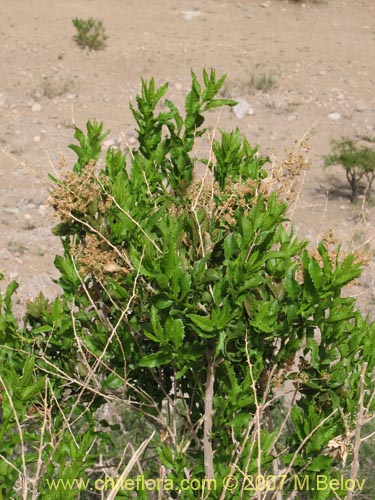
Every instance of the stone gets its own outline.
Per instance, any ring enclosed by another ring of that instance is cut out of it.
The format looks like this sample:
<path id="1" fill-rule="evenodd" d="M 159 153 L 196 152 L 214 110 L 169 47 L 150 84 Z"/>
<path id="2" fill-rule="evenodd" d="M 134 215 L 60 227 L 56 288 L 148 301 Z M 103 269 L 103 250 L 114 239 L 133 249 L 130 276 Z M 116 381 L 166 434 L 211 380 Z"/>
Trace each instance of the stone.
<path id="1" fill-rule="evenodd" d="M 334 113 L 329 113 L 327 117 L 331 120 L 334 121 L 340 120 L 342 116 L 341 115 L 341 114 L 337 112 L 332 112 Z"/>
<path id="2" fill-rule="evenodd" d="M 197 17 L 201 16 L 202 15 L 202 11 L 196 10 L 191 10 L 185 11 L 185 9 L 182 13 L 185 20 L 190 21 Z"/>
<path id="3" fill-rule="evenodd" d="M 37 102 L 36 102 L 32 104 L 31 109 L 34 112 L 40 112 L 42 108 L 41 104 Z"/>
<path id="4" fill-rule="evenodd" d="M 237 105 L 235 105 L 232 109 L 233 113 L 235 114 L 237 118 L 242 119 L 247 115 L 250 107 L 249 104 L 246 99 L 242 98 L 234 98 L 236 99 L 233 99 L 237 101 Z"/>
<path id="5" fill-rule="evenodd" d="M 7 207 L 3 208 L 3 211 L 10 214 L 18 214 L 20 211 L 21 210 L 17 207 Z"/>

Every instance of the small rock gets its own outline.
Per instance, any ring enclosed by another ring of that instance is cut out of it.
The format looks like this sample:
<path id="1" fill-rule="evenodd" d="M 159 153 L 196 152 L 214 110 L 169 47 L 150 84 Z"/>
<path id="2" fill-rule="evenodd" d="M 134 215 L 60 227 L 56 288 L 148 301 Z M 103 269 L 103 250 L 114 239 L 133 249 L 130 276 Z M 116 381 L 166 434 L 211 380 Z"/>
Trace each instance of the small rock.
<path id="1" fill-rule="evenodd" d="M 249 110 L 249 104 L 246 99 L 242 98 L 238 98 L 234 99 L 238 102 L 232 109 L 237 118 L 242 119 L 246 116 Z"/>
<path id="2" fill-rule="evenodd" d="M 33 217 L 29 214 L 24 214 L 24 218 L 27 220 L 31 220 L 32 218 Z"/>
<path id="3" fill-rule="evenodd" d="M 134 145 L 137 141 L 137 140 L 134 136 L 130 136 L 132 137 L 129 137 L 128 141 L 129 145 Z"/>
<path id="4" fill-rule="evenodd" d="M 254 116 L 255 114 L 255 113 L 254 109 L 250 106 L 249 105 L 248 113 L 246 113 L 250 116 Z"/>
<path id="5" fill-rule="evenodd" d="M 18 214 L 20 210 L 17 207 L 13 208 L 9 207 L 9 208 L 7 207 L 2 209 L 4 210 L 3 211 L 10 214 Z"/>
<path id="6" fill-rule="evenodd" d="M 190 21 L 197 17 L 201 16 L 202 14 L 202 12 L 198 10 L 190 10 L 186 11 L 182 11 L 183 16 L 185 20 Z"/>
<path id="7" fill-rule="evenodd" d="M 41 138 L 41 137 L 37 135 L 38 136 L 34 136 L 33 138 L 33 142 L 38 143 L 40 142 Z"/>
<path id="8" fill-rule="evenodd" d="M 328 119 L 333 120 L 331 121 L 336 121 L 341 119 L 341 114 L 337 112 L 332 112 L 334 113 L 329 113 L 328 115 Z"/>
<path id="9" fill-rule="evenodd" d="M 42 107 L 40 103 L 36 102 L 32 104 L 31 109 L 33 112 L 37 112 L 41 111 Z"/>
<path id="10" fill-rule="evenodd" d="M 280 135 L 280 134 L 276 132 L 272 132 L 269 136 L 270 140 L 274 141 L 279 139 Z"/>
<path id="11" fill-rule="evenodd" d="M 359 112 L 363 112 L 366 111 L 366 107 L 362 104 L 358 103 L 356 106 L 355 111 Z"/>
<path id="12" fill-rule="evenodd" d="M 260 7 L 265 8 L 269 8 L 269 4 L 265 2 L 263 3 L 262 4 L 261 2 Z"/>

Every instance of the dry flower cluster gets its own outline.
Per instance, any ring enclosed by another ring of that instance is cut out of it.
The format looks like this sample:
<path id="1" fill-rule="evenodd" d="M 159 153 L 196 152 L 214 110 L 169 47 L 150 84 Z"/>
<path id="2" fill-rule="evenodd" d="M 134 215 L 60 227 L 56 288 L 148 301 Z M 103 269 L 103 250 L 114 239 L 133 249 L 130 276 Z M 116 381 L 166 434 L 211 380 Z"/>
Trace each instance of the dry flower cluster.
<path id="1" fill-rule="evenodd" d="M 81 275 L 92 274 L 98 281 L 102 281 L 105 275 L 111 274 L 115 276 L 119 273 L 128 273 L 129 269 L 120 265 L 119 260 L 119 255 L 103 241 L 99 241 L 95 235 L 87 234 L 86 237 L 77 244 L 73 243 L 71 245 L 71 253 L 76 258 L 79 265 Z"/>
<path id="2" fill-rule="evenodd" d="M 277 191 L 278 195 L 289 204 L 291 204 L 299 198 L 299 193 L 301 186 L 300 176 L 310 167 L 310 165 L 306 158 L 306 155 L 309 151 L 311 147 L 305 138 L 299 141 L 296 141 L 294 151 L 288 151 L 285 159 L 279 164 L 274 160 L 272 166 L 269 178 L 264 181 L 268 188 L 268 192 Z"/>
<path id="3" fill-rule="evenodd" d="M 66 173 L 59 184 L 55 186 L 50 195 L 49 199 L 49 203 L 55 210 L 58 218 L 63 222 L 68 221 L 72 219 L 72 214 L 88 214 L 95 215 L 97 212 L 102 214 L 111 207 L 112 201 L 104 195 L 97 180 L 97 176 L 95 162 L 91 160 L 84 168 L 81 173 L 72 172 Z"/>

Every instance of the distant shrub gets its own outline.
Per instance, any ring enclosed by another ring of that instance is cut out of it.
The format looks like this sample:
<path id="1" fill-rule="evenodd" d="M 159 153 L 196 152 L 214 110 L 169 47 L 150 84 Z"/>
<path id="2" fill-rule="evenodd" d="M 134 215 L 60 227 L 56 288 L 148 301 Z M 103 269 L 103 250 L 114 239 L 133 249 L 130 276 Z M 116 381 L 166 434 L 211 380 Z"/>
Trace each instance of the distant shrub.
<path id="1" fill-rule="evenodd" d="M 77 30 L 77 33 L 74 37 L 74 39 L 80 47 L 84 48 L 87 47 L 91 50 L 99 50 L 105 48 L 108 37 L 105 32 L 105 29 L 103 25 L 102 21 L 91 18 L 87 19 L 87 20 L 76 18 L 71 21 Z"/>
<path id="2" fill-rule="evenodd" d="M 275 72 L 271 70 L 266 69 L 262 64 L 256 64 L 252 71 L 252 72 L 248 81 L 244 86 L 249 92 L 256 91 L 260 91 L 266 93 L 273 89 L 277 86 L 277 81 L 275 77 Z"/>
<path id="3" fill-rule="evenodd" d="M 375 175 L 375 151 L 369 147 L 359 146 L 354 140 L 347 138 L 342 138 L 341 140 L 333 141 L 333 153 L 325 157 L 325 166 L 340 165 L 345 169 L 346 177 L 351 189 L 351 201 L 354 202 L 358 197 L 361 182 L 365 179 L 367 182 L 367 190 L 370 191 Z"/>

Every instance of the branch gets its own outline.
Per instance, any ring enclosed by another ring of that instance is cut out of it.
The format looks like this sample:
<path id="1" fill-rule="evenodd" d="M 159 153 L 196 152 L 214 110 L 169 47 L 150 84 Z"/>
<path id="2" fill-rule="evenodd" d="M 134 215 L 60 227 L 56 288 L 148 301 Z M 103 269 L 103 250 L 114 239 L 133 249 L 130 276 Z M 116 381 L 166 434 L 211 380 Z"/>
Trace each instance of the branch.
<path id="1" fill-rule="evenodd" d="M 364 385 L 365 377 L 368 364 L 369 363 L 365 362 L 362 367 L 360 378 L 360 388 L 359 407 L 358 420 L 355 432 L 355 441 L 354 448 L 353 461 L 351 467 L 351 474 L 350 478 L 352 479 L 354 484 L 357 478 L 359 469 L 359 454 L 361 442 L 361 431 L 364 421 L 364 393 L 365 395 Z M 347 496 L 347 500 L 352 500 L 354 491 L 350 490 Z"/>
<path id="2" fill-rule="evenodd" d="M 139 458 L 145 450 L 154 436 L 155 430 L 149 438 L 145 440 L 135 452 L 125 469 L 120 476 L 111 492 L 108 496 L 106 500 L 114 500 L 119 490 L 136 463 L 138 462 Z"/>
<path id="3" fill-rule="evenodd" d="M 205 398 L 204 429 L 203 431 L 204 435 L 203 439 L 204 459 L 205 475 L 206 479 L 213 479 L 214 477 L 213 454 L 211 438 L 212 426 L 213 404 L 214 382 L 214 356 L 212 351 L 207 352 L 207 359 L 208 363 L 207 372 L 206 387 Z"/>

